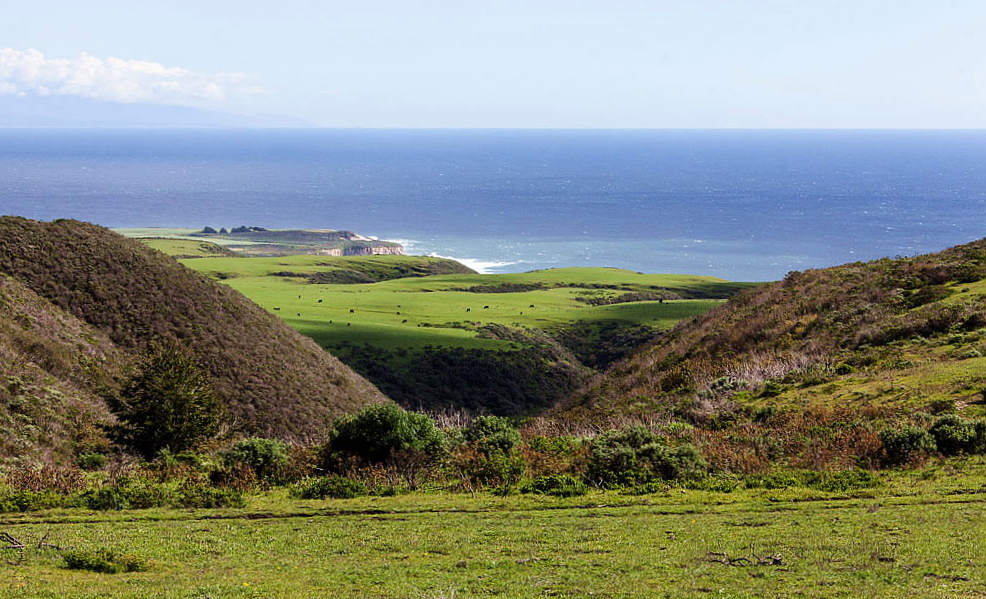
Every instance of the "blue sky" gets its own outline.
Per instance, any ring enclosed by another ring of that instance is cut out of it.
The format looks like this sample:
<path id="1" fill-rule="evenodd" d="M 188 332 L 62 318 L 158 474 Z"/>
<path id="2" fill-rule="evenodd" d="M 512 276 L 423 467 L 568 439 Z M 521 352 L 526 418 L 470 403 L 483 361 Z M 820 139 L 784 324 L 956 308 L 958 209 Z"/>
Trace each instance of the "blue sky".
<path id="1" fill-rule="evenodd" d="M 430 0 L 282 0 L 276 1 L 228 0 L 35 0 L 5 5 L 0 37 L 0 93 L 72 95 L 133 103 L 171 103 L 246 114 L 278 114 L 300 118 L 316 126 L 342 127 L 975 128 L 986 127 L 986 5 L 982 0 L 639 0 Z"/>

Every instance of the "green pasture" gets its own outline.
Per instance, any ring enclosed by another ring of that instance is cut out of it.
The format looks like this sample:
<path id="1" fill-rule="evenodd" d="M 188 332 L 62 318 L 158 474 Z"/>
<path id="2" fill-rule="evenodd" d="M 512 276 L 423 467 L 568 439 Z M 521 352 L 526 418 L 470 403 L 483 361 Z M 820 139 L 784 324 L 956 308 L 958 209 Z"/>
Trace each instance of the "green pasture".
<path id="1" fill-rule="evenodd" d="M 212 242 L 190 239 L 163 238 L 152 238 L 140 239 L 144 244 L 152 248 L 172 256 L 193 257 L 227 256 L 232 252 Z"/>
<path id="2" fill-rule="evenodd" d="M 849 493 L 825 493 L 821 491 L 742 489 L 727 493 L 670 488 L 652 495 L 628 496 L 604 491 L 569 500 L 532 496 L 491 497 L 440 492 L 347 500 L 292 500 L 280 489 L 249 499 L 247 508 L 216 510 L 133 510 L 121 512 L 58 510 L 0 517 L 0 531 L 23 543 L 24 549 L 4 549 L 0 596 L 21 599 L 147 597 L 170 599 L 422 598 L 428 599 L 580 597 L 639 598 L 969 598 L 986 596 L 986 491 L 982 465 L 971 462 L 921 471 L 884 473 L 882 487 Z M 146 570 L 113 575 L 66 569 L 62 554 L 66 548 L 92 552 L 104 549 L 145 559 Z"/>
<path id="3" fill-rule="evenodd" d="M 682 319 L 700 315 L 722 301 L 717 299 L 633 302 L 596 306 L 578 301 L 579 297 L 617 296 L 627 292 L 671 288 L 691 291 L 701 295 L 737 290 L 727 282 L 713 278 L 672 275 L 646 275 L 606 268 L 584 268 L 497 275 L 446 275 L 400 278 L 369 284 L 310 284 L 305 276 L 277 276 L 285 274 L 308 275 L 333 269 L 363 269 L 383 275 L 386 268 L 409 267 L 431 259 L 405 256 L 334 257 L 296 255 L 277 258 L 203 258 L 182 261 L 187 266 L 223 281 L 326 347 L 337 348 L 346 343 L 366 344 L 389 349 L 417 349 L 427 346 L 510 349 L 511 343 L 477 337 L 477 329 L 492 324 L 550 330 L 582 321 L 618 320 L 666 330 Z M 498 288 L 505 285 L 530 286 L 543 283 L 546 288 L 527 291 L 480 293 L 464 290 L 480 286 Z"/>

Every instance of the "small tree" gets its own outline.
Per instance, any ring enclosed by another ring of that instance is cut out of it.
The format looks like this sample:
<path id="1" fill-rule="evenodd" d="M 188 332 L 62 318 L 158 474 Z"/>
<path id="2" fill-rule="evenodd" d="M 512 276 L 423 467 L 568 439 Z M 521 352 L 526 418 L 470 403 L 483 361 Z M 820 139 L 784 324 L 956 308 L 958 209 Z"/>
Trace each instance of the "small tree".
<path id="1" fill-rule="evenodd" d="M 175 453 L 192 449 L 218 432 L 221 412 L 221 405 L 206 375 L 199 367 L 191 353 L 175 341 L 169 340 L 158 344 L 141 363 L 136 373 L 125 385 L 121 393 L 118 414 L 122 424 L 120 437 L 122 441 L 144 456 L 150 458 L 166 448 Z"/>

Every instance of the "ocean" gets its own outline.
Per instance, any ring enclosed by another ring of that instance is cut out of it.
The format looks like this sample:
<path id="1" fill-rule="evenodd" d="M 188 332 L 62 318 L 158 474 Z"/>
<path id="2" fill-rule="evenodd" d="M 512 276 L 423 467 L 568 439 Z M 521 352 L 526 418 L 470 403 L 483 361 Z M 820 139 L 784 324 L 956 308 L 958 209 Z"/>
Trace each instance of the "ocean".
<path id="1" fill-rule="evenodd" d="M 565 266 L 607 266 L 654 273 L 687 273 L 750 281 L 776 280 L 793 271 L 885 257 L 920 254 L 986 237 L 986 131 L 545 130 L 171 130 L 0 129 L 0 213 L 39 219 L 74 218 L 110 227 L 198 227 L 335 228 L 402 242 L 409 253 L 455 257 L 485 272 L 515 272 Z"/>

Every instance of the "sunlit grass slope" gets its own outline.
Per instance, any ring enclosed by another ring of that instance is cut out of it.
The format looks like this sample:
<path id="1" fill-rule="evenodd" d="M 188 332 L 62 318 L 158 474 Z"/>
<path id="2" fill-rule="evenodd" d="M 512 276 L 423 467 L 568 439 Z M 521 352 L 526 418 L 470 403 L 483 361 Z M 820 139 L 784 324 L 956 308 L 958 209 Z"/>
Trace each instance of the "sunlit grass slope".
<path id="1" fill-rule="evenodd" d="M 722 299 L 691 299 L 636 301 L 597 306 L 584 300 L 613 300 L 628 293 L 709 298 L 722 298 L 745 286 L 719 279 L 676 275 L 647 275 L 609 268 L 574 268 L 499 275 L 462 274 L 396 278 L 363 284 L 312 284 L 342 270 L 362 272 L 379 279 L 395 276 L 384 268 L 425 269 L 437 259 L 401 256 L 334 258 L 298 255 L 281 258 L 226 259 L 211 258 L 182 261 L 185 265 L 223 281 L 326 347 L 339 349 L 343 343 L 368 344 L 388 349 L 416 349 L 429 345 L 510 349 L 512 342 L 480 337 L 476 331 L 489 324 L 552 330 L 581 321 L 626 321 L 666 330 L 682 319 L 698 315 L 720 303 Z"/>

